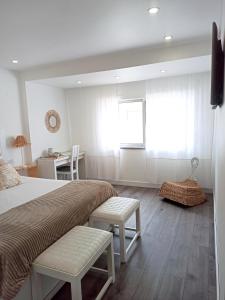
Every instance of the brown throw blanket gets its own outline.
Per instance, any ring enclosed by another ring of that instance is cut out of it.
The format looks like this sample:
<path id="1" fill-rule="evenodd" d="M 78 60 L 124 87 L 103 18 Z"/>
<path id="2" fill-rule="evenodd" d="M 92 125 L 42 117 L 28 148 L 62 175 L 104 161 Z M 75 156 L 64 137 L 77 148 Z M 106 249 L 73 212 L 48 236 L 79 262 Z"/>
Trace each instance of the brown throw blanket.
<path id="1" fill-rule="evenodd" d="M 6 300 L 12 299 L 18 292 L 31 270 L 32 263 L 36 257 L 68 231 L 77 225 L 84 224 L 88 219 L 92 211 L 102 203 L 112 196 L 116 196 L 116 192 L 110 184 L 105 182 L 88 180 L 86 181 L 73 181 L 60 188 L 31 201 L 23 205 L 13 208 L 0 216 L 0 297 Z"/>

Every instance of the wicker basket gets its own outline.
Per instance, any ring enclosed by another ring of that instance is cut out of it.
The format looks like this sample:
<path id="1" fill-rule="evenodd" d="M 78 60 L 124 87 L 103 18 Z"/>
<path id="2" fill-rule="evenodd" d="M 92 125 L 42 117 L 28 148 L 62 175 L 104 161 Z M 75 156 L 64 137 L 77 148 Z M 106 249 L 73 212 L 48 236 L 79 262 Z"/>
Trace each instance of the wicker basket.
<path id="1" fill-rule="evenodd" d="M 184 180 L 186 181 L 180 182 L 165 182 L 161 187 L 159 195 L 164 198 L 170 199 L 171 200 L 182 204 L 188 206 L 194 206 L 202 203 L 206 201 L 206 197 L 202 189 L 197 182 L 197 181 L 189 179 Z"/>

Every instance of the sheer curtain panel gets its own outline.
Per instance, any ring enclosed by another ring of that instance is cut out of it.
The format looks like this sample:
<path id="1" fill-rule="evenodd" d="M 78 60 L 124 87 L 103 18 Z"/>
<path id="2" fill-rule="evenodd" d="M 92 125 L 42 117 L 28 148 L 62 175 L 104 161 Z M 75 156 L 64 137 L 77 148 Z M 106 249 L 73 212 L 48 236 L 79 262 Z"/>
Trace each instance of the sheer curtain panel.
<path id="1" fill-rule="evenodd" d="M 214 114 L 210 106 L 210 73 L 202 73 L 198 74 L 189 75 L 152 80 L 146 81 L 146 180 L 157 185 L 167 180 L 181 181 L 191 175 L 190 159 L 195 156 L 201 160 L 196 174 L 199 181 L 204 187 L 211 187 L 212 178 L 211 177 L 211 163 Z"/>
<path id="2" fill-rule="evenodd" d="M 86 174 L 88 178 L 103 179 L 114 180 L 118 178 L 119 170 L 119 152 L 120 148 L 119 139 L 119 130 L 118 126 L 119 122 L 118 105 L 118 100 L 116 94 L 116 89 L 112 87 L 101 87 L 80 88 L 80 90 L 76 91 L 75 98 L 73 101 L 74 109 L 71 107 L 73 112 L 70 116 L 72 127 L 72 133 L 74 142 L 79 143 L 82 149 L 84 149 L 86 153 Z"/>
<path id="3" fill-rule="evenodd" d="M 146 82 L 146 147 L 150 157 L 155 158 L 184 159 L 189 159 L 196 156 L 202 159 L 211 159 L 213 130 L 213 113 L 209 104 L 210 87 L 209 74 L 204 73 L 200 74 L 190 75 L 152 80 Z"/>

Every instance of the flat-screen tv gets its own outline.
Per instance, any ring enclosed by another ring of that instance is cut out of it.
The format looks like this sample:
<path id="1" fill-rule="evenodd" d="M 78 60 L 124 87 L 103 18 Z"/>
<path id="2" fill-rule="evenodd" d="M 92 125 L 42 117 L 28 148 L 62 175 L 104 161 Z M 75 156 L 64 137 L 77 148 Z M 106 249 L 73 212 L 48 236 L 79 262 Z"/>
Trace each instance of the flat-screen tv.
<path id="1" fill-rule="evenodd" d="M 221 40 L 218 37 L 218 30 L 215 21 L 212 25 L 212 50 L 211 81 L 211 104 L 213 109 L 223 104 L 223 99 L 224 79 L 224 54 L 222 48 Z"/>

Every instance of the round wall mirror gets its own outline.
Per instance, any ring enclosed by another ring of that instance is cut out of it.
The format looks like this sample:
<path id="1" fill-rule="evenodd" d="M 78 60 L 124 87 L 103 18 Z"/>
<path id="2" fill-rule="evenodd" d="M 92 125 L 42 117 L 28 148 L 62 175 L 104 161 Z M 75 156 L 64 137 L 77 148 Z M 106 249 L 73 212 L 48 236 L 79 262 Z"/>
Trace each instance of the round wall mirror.
<path id="1" fill-rule="evenodd" d="M 59 130 L 61 123 L 60 117 L 58 113 L 54 110 L 51 110 L 47 112 L 45 117 L 45 121 L 46 127 L 48 130 L 49 131 L 53 133 L 57 132 Z"/>

